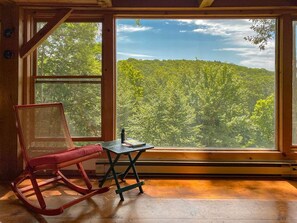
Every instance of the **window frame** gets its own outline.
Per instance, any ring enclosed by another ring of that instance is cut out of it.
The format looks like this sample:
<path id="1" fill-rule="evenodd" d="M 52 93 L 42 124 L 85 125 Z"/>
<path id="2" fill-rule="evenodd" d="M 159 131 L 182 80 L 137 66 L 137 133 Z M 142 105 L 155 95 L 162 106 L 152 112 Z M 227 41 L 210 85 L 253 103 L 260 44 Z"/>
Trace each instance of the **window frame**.
<path id="1" fill-rule="evenodd" d="M 296 60 L 297 52 L 296 48 L 297 44 L 296 38 L 297 34 L 297 16 L 293 16 L 295 17 L 292 17 L 292 129 L 291 133 L 292 141 L 291 150 L 295 153 L 297 153 L 297 142 L 295 145 L 293 142 L 293 107 L 293 75 L 296 75 L 296 73 L 294 73 L 294 71 L 297 72 L 296 66 L 297 64 L 297 60 L 294 64 L 294 59 Z M 295 65 L 295 68 L 293 68 L 293 65 Z M 294 22 L 296 23 L 294 27 Z"/>
<path id="2" fill-rule="evenodd" d="M 56 83 L 80 83 L 84 82 L 89 83 L 99 83 L 101 87 L 101 99 L 102 97 L 103 87 L 102 81 L 103 77 L 103 70 L 100 75 L 90 75 L 86 76 L 78 75 L 74 76 L 70 75 L 60 76 L 61 75 L 41 76 L 38 75 L 37 66 L 37 50 L 35 50 L 33 54 L 32 63 L 33 64 L 32 69 L 32 74 L 30 77 L 30 87 L 29 85 L 30 90 L 29 95 L 30 93 L 29 103 L 35 103 L 35 84 L 39 82 L 40 83 L 44 83 L 43 79 L 52 80 L 57 80 Z M 53 13 L 51 10 L 34 17 L 32 24 L 32 29 L 31 33 L 33 34 L 37 33 L 37 23 L 42 22 L 48 22 L 51 18 Z M 101 113 L 101 136 L 72 136 L 73 142 L 90 142 L 94 141 L 98 142 L 103 140 L 103 132 L 102 128 L 103 122 L 103 116 Z M 76 23 L 74 22 L 97 23 L 101 23 L 103 28 L 103 17 L 98 15 L 94 19 L 93 17 L 80 19 L 77 18 L 77 14 L 73 16 L 75 17 L 71 17 L 64 22 L 70 22 Z M 101 100 L 101 111 L 104 103 L 102 99 Z M 101 61 L 102 65 L 102 71 L 103 69 L 103 57 Z M 91 82 L 90 79 L 95 79 Z M 103 40 L 102 42 L 102 49 L 103 47 Z M 63 79 L 64 81 L 58 79 Z M 102 53 L 103 55 L 103 48 Z"/>
<path id="3" fill-rule="evenodd" d="M 278 87 L 279 82 L 278 63 L 278 57 L 277 52 L 278 42 L 279 18 L 276 16 L 268 16 L 254 15 L 253 17 L 247 18 L 245 14 L 241 16 L 237 16 L 231 18 L 235 19 L 261 19 L 259 18 L 268 19 L 275 19 L 276 23 L 275 49 L 275 77 L 274 75 L 275 81 L 275 114 L 274 112 L 275 120 L 275 135 L 274 139 L 275 143 L 275 148 L 265 148 L 262 150 L 255 148 L 235 148 L 231 147 L 210 149 L 204 148 L 198 148 L 199 152 L 203 150 L 207 152 L 236 151 L 242 152 L 251 151 L 279 151 L 278 130 L 279 123 L 278 110 L 277 112 L 279 94 Z M 146 16 L 141 17 L 139 16 L 134 16 L 120 15 L 116 16 L 115 20 L 122 19 L 164 19 L 207 19 L 211 20 L 212 19 L 216 20 L 223 19 L 221 20 L 228 19 L 232 19 L 228 16 L 206 16 L 208 17 L 202 16 L 193 16 L 184 18 L 183 16 L 163 16 L 161 17 L 157 15 L 148 17 Z M 185 148 L 173 147 L 167 148 L 156 148 L 163 151 L 171 150 L 172 151 L 186 151 L 191 152 Z"/>
<path id="4" fill-rule="evenodd" d="M 116 135 L 115 132 L 116 108 L 115 104 L 116 88 L 115 27 L 115 18 L 187 18 L 191 19 L 196 18 L 262 18 L 274 18 L 278 20 L 278 30 L 276 39 L 276 123 L 276 151 L 181 151 L 177 150 L 169 151 L 160 149 L 149 151 L 142 156 L 141 160 L 153 160 L 164 161 L 168 160 L 185 162 L 190 160 L 210 162 L 212 161 L 221 162 L 227 160 L 233 162 L 245 161 L 249 162 L 258 161 L 272 162 L 277 161 L 293 161 L 297 159 L 297 152 L 292 151 L 292 109 L 291 111 L 292 103 L 291 99 L 292 91 L 291 81 L 292 69 L 292 55 L 288 55 L 292 48 L 292 17 L 290 9 L 282 8 L 284 9 L 275 8 L 274 10 L 268 9 L 246 9 L 242 10 L 236 9 L 189 9 L 154 9 L 127 9 L 111 11 L 92 11 L 86 10 L 77 14 L 73 14 L 72 19 L 81 21 L 86 19 L 89 15 L 88 21 L 98 17 L 103 20 L 102 33 L 103 36 L 102 43 L 102 140 L 106 141 L 115 139 Z M 23 91 L 23 102 L 26 103 L 32 100 L 32 84 L 27 83 L 33 80 L 24 80 L 26 88 Z M 34 59 L 29 58 L 24 60 L 24 77 L 30 77 L 30 73 L 36 65 Z M 34 14 L 31 10 L 31 16 L 37 18 L 49 18 L 50 13 L 46 11 Z M 25 31 L 27 36 L 31 29 L 29 25 Z"/>
<path id="5" fill-rule="evenodd" d="M 279 59 L 280 55 L 278 53 L 280 27 L 280 22 L 281 16 L 277 15 L 267 15 L 252 13 L 253 14 L 247 13 L 248 14 L 242 13 L 241 16 L 239 11 L 235 10 L 238 14 L 234 15 L 236 16 L 225 15 L 224 11 L 217 14 L 219 15 L 198 15 L 184 16 L 184 11 L 180 14 L 172 16 L 164 15 L 161 16 L 157 14 L 148 16 L 133 15 L 129 16 L 121 14 L 116 15 L 116 19 L 126 18 L 124 19 L 139 19 L 143 18 L 156 19 L 180 19 L 184 18 L 191 19 L 224 19 L 237 18 L 241 19 L 243 18 L 247 19 L 260 18 L 271 18 L 276 19 L 277 23 L 276 43 L 275 48 L 276 49 L 275 58 L 275 105 L 276 110 L 275 115 L 276 119 L 275 124 L 275 150 L 267 150 L 263 151 L 257 150 L 246 150 L 248 151 L 240 150 L 216 150 L 212 151 L 208 150 L 202 151 L 188 151 L 180 150 L 177 148 L 172 148 L 173 150 L 169 151 L 161 148 L 157 148 L 158 150 L 149 153 L 158 153 L 158 151 L 163 154 L 158 158 L 162 159 L 163 155 L 169 160 L 211 160 L 224 161 L 228 160 L 237 161 L 252 161 L 265 160 L 269 161 L 276 160 L 283 160 L 288 155 L 284 153 L 284 150 L 280 146 L 280 136 L 281 132 L 279 128 L 281 120 L 279 114 L 278 109 L 280 106 L 279 101 L 280 95 L 280 89 L 279 91 L 280 83 L 280 72 Z M 151 155 L 147 153 L 142 156 L 145 156 L 145 159 L 152 159 L 156 155 Z M 182 157 L 186 155 L 186 158 Z"/>
<path id="6" fill-rule="evenodd" d="M 215 11 L 213 16 L 211 10 L 198 15 L 194 13 L 190 15 L 184 16 L 184 11 L 174 11 L 173 16 L 171 16 L 169 11 L 163 12 L 158 12 L 153 15 L 148 15 L 140 12 L 136 13 L 131 12 L 129 16 L 125 14 L 118 14 L 116 18 L 133 18 L 137 19 L 144 18 L 187 18 L 191 19 L 196 18 L 203 18 L 208 19 L 213 18 L 217 19 L 224 18 L 275 18 L 277 21 L 276 48 L 276 78 L 276 90 L 275 94 L 276 104 L 275 109 L 276 107 L 276 134 L 275 141 L 276 151 L 199 151 L 195 152 L 191 151 L 172 151 L 170 152 L 162 150 L 163 154 L 159 159 L 166 155 L 166 160 L 208 160 L 224 161 L 228 160 L 237 161 L 267 161 L 271 162 L 277 160 L 296 160 L 297 156 L 296 152 L 292 150 L 291 135 L 292 131 L 291 124 L 292 115 L 291 110 L 292 103 L 291 98 L 292 90 L 290 73 L 292 75 L 291 64 L 292 59 L 290 53 L 292 49 L 292 38 L 290 34 L 292 33 L 292 19 L 290 14 L 286 13 L 286 9 L 268 13 L 269 10 L 260 9 L 258 10 L 245 11 L 239 10 L 230 10 L 232 15 L 228 14 L 227 11 Z M 146 154 L 144 153 L 145 159 L 152 159 L 155 155 Z"/>

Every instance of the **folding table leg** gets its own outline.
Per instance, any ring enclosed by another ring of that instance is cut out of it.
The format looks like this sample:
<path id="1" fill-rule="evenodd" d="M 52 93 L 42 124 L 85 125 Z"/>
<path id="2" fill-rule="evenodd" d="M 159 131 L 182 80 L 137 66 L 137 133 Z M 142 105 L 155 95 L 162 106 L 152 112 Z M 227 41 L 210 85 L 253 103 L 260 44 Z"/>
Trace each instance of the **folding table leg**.
<path id="1" fill-rule="evenodd" d="M 120 194 L 121 201 L 124 201 L 124 199 L 121 189 L 120 185 L 118 181 L 116 172 L 114 168 L 115 165 L 120 157 L 120 154 L 118 155 L 117 156 L 113 162 L 112 159 L 111 155 L 109 151 L 107 151 L 107 153 L 110 165 L 110 170 L 106 172 L 109 173 L 111 169 L 111 171 L 113 175 L 116 185 L 118 190 L 117 189 L 119 196 Z"/>
<path id="2" fill-rule="evenodd" d="M 140 183 L 140 179 L 139 178 L 138 174 L 135 167 L 135 163 L 137 159 L 133 158 L 135 159 L 133 161 L 132 158 L 129 152 L 128 156 L 130 161 L 130 166 L 131 166 L 134 173 L 134 175 L 136 179 L 137 183 Z M 139 190 L 142 194 L 143 192 L 143 190 L 141 184 L 140 184 L 139 185 Z M 140 156 L 139 154 L 138 158 Z"/>
<path id="3" fill-rule="evenodd" d="M 103 178 L 102 180 L 99 180 L 100 184 L 99 182 L 99 187 L 102 187 L 104 184 L 106 180 L 109 176 L 110 173 L 119 159 L 120 158 L 120 154 L 119 156 L 118 154 L 114 160 L 113 162 L 109 151 L 107 151 L 107 153 L 109 161 L 110 166 Z"/>
<path id="4" fill-rule="evenodd" d="M 144 151 L 141 151 L 137 153 L 137 154 L 132 161 L 130 159 L 130 163 L 129 165 L 125 171 L 125 172 L 121 174 L 121 180 L 125 181 L 124 180 L 126 177 L 132 166 L 132 164 L 135 164 L 138 159 Z M 131 153 L 127 154 L 130 155 L 130 154 Z"/>

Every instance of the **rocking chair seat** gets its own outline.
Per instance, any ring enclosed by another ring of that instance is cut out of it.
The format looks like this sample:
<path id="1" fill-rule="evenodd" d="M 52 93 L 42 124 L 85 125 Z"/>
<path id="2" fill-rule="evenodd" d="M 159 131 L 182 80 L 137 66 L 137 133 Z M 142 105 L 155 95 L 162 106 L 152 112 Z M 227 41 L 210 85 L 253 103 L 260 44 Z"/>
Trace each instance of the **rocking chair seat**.
<path id="1" fill-rule="evenodd" d="M 59 164 L 83 158 L 84 157 L 89 157 L 89 155 L 94 155 L 94 157 L 97 157 L 99 153 L 103 151 L 103 150 L 101 145 L 86 145 L 88 146 L 84 146 L 67 150 L 60 152 L 54 153 L 33 158 L 28 162 L 30 166 L 34 168 L 35 167 L 40 165 L 44 166 L 45 165 L 59 165 Z"/>

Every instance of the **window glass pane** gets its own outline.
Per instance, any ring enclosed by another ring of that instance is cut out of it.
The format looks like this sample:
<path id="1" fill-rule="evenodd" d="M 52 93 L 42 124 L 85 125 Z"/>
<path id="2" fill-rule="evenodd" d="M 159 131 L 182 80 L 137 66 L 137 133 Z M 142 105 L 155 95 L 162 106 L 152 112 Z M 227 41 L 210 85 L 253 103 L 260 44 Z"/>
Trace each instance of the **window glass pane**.
<path id="1" fill-rule="evenodd" d="M 92 136 L 96 137 L 101 136 L 101 83 L 94 83 L 85 81 L 81 83 L 77 82 L 70 83 L 71 80 L 66 80 L 69 82 L 63 83 L 64 80 L 54 81 L 50 79 L 43 80 L 35 84 L 35 103 L 58 102 L 62 102 L 64 106 L 65 113 L 67 117 L 68 123 L 70 130 L 72 136 L 87 137 L 85 136 L 91 137 Z"/>
<path id="2" fill-rule="evenodd" d="M 292 128 L 292 143 L 293 145 L 297 145 L 297 103 L 297 65 L 296 56 L 297 50 L 296 45 L 297 39 L 297 31 L 296 26 L 297 28 L 297 23 L 295 20 L 293 23 L 293 67 L 292 86 Z"/>
<path id="3" fill-rule="evenodd" d="M 101 31 L 102 30 L 101 23 L 63 23 L 60 27 L 56 29 L 54 33 L 48 37 L 48 38 L 38 49 L 38 75 L 42 76 L 57 75 L 55 76 L 72 75 L 101 75 L 101 54 L 102 50 Z M 38 23 L 38 28 L 42 27 L 43 23 Z"/>
<path id="4" fill-rule="evenodd" d="M 139 24 L 133 19 L 117 19 L 117 133 L 119 138 L 120 130 L 124 126 L 128 137 L 135 138 L 151 143 L 158 147 L 181 148 L 198 150 L 213 149 L 238 149 L 242 150 L 253 149 L 275 149 L 275 19 L 231 19 L 201 20 L 141 19 Z M 258 41 L 264 34 L 264 41 Z"/>
<path id="5" fill-rule="evenodd" d="M 101 55 L 102 43 L 101 39 L 102 29 L 102 24 L 97 22 L 67 22 L 58 27 L 37 50 L 37 73 L 35 79 L 35 103 L 56 102 L 63 102 L 65 111 L 72 136 L 81 137 L 101 137 L 101 84 L 102 64 Z M 37 23 L 37 30 L 42 27 L 45 23 Z M 66 78 L 61 78 L 62 75 Z"/>

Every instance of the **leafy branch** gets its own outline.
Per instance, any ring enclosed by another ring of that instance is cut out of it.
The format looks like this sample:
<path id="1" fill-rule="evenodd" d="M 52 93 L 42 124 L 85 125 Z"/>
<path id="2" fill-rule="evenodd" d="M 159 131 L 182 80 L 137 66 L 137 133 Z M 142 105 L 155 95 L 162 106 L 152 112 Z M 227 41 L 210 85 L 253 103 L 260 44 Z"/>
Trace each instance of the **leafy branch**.
<path id="1" fill-rule="evenodd" d="M 255 45 L 258 45 L 260 50 L 265 50 L 265 48 L 267 45 L 269 40 L 272 39 L 275 33 L 275 20 L 273 19 L 252 19 L 253 24 L 250 28 L 257 33 L 256 34 L 256 35 L 244 37 L 244 39 L 250 42 Z"/>

